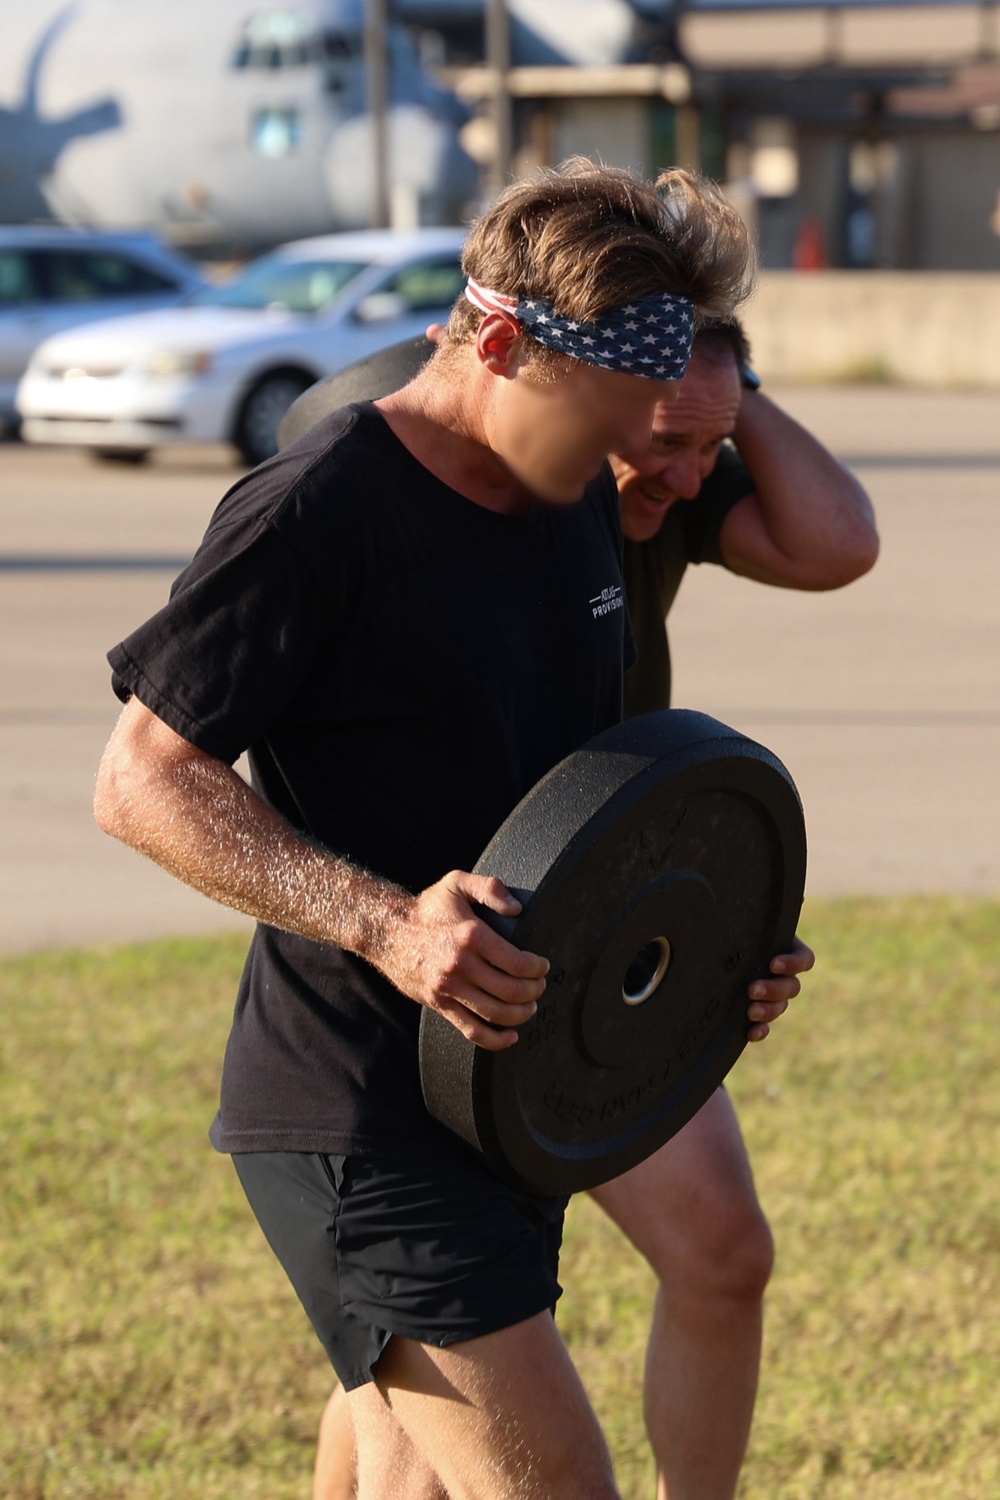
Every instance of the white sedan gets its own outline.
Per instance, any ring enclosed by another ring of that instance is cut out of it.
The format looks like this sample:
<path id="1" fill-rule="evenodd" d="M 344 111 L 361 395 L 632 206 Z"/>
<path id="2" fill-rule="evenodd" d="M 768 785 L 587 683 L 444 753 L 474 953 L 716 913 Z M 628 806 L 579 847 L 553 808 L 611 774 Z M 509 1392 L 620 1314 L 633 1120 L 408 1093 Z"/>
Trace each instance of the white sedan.
<path id="1" fill-rule="evenodd" d="M 465 231 L 447 228 L 398 233 L 379 231 L 332 235 L 294 242 L 252 263 L 230 283 L 200 292 L 184 307 L 107 321 L 49 339 L 38 348 L 20 384 L 16 400 L 27 442 L 85 446 L 104 458 L 141 461 L 152 448 L 172 442 L 234 442 L 248 462 L 257 463 L 277 451 L 277 427 L 290 404 L 311 384 L 390 344 L 420 334 L 429 322 L 442 320 L 465 285 L 459 262 Z"/>
<path id="2" fill-rule="evenodd" d="M 92 321 L 175 305 L 207 283 L 204 275 L 192 262 L 165 246 L 152 234 L 78 230 L 59 226 L 17 226 L 0 226 L 0 427 L 15 421 L 15 391 L 34 351 L 45 339 Z"/>

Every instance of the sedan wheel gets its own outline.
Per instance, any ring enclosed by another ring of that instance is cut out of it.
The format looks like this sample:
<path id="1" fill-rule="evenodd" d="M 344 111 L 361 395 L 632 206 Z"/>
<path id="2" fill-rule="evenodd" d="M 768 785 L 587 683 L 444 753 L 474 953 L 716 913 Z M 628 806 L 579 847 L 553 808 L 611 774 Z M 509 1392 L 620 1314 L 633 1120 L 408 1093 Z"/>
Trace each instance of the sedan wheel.
<path id="1" fill-rule="evenodd" d="M 264 377 L 247 395 L 240 413 L 235 434 L 235 443 L 248 463 L 255 465 L 274 455 L 278 450 L 278 429 L 282 419 L 292 404 L 313 382 L 303 375 L 289 371 L 279 372 Z"/>

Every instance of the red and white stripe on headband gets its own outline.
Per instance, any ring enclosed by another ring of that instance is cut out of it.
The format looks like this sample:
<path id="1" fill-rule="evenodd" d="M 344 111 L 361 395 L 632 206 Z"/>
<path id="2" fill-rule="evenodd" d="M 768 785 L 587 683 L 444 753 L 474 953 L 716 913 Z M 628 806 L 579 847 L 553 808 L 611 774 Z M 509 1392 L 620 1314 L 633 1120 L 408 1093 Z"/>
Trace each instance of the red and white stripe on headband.
<path id="1" fill-rule="evenodd" d="M 484 287 L 473 278 L 469 276 L 465 290 L 465 297 L 483 313 L 500 313 L 516 320 L 520 303 L 518 297 L 506 295 Z"/>

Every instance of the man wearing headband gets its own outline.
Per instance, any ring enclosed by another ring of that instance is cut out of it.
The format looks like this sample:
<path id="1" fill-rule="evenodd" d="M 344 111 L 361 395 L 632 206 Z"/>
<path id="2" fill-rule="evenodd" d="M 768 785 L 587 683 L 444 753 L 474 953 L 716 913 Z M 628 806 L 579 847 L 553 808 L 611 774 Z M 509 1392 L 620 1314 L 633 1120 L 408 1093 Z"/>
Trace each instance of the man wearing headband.
<path id="1" fill-rule="evenodd" d="M 611 455 L 623 514 L 625 590 L 639 655 L 625 678 L 625 716 L 670 706 L 671 663 L 664 623 L 690 563 L 712 562 L 771 585 L 811 590 L 840 588 L 871 568 L 879 548 L 871 507 L 864 490 L 818 441 L 758 388 L 743 330 L 734 319 L 699 330 L 679 393 L 655 407 L 652 443 L 641 453 Z M 763 1297 L 773 1260 L 770 1232 L 759 1203 L 730 1097 L 721 1089 L 679 1135 L 638 1169 L 592 1194 L 650 1262 L 661 1283 L 647 1359 L 645 1413 L 660 1475 L 660 1498 L 726 1500 L 734 1493 L 750 1426 L 759 1364 Z M 447 336 L 438 325 L 423 338 L 392 346 L 316 386 L 297 401 L 282 425 L 281 444 L 288 445 L 347 402 L 384 396 L 411 381 Z M 313 1500 L 348 1500 L 353 1493 L 353 1439 L 341 1391 L 336 1391 L 323 1417 Z M 788 973 L 807 961 L 801 952 L 784 957 Z"/>
<path id="2" fill-rule="evenodd" d="M 519 905 L 498 881 L 467 873 L 499 823 L 547 769 L 620 716 L 623 671 L 633 657 L 631 636 L 621 597 L 619 504 L 605 456 L 648 447 L 655 409 L 681 375 L 695 319 L 728 313 L 747 291 L 749 255 L 743 225 L 719 197 L 683 172 L 666 174 L 657 191 L 626 173 L 581 163 L 507 189 L 471 231 L 465 257 L 481 301 L 456 308 L 450 343 L 411 386 L 375 405 L 355 405 L 233 486 L 164 608 L 110 653 L 116 690 L 126 704 L 99 771 L 95 810 L 100 824 L 202 891 L 259 920 L 239 991 L 212 1140 L 232 1157 L 251 1204 L 349 1394 L 362 1500 L 404 1500 L 433 1488 L 477 1500 L 613 1500 L 617 1493 L 607 1447 L 552 1319 L 564 1201 L 512 1190 L 425 1111 L 416 1061 L 420 1005 L 434 1007 L 476 1044 L 495 1051 L 514 1045 L 545 986 L 547 958 L 515 949 L 476 916 L 476 904 L 510 915 Z M 792 976 L 774 980 L 753 1030 L 759 1035 L 799 988 Z M 252 787 L 230 768 L 248 750 Z"/>

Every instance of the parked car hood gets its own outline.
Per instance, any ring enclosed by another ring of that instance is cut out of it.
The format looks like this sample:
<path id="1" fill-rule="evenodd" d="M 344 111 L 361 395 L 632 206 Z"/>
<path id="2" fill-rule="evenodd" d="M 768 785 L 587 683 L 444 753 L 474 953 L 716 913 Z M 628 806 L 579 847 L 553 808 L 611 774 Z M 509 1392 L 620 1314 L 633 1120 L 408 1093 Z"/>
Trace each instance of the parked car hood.
<path id="1" fill-rule="evenodd" d="M 310 324 L 312 319 L 280 309 L 254 310 L 200 306 L 162 309 L 105 319 L 99 323 L 70 330 L 48 338 L 36 353 L 35 359 L 70 359 L 82 364 L 96 357 L 102 362 L 126 362 L 161 349 L 220 351 L 228 347 L 260 341 Z"/>

